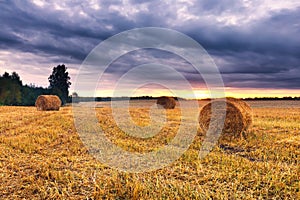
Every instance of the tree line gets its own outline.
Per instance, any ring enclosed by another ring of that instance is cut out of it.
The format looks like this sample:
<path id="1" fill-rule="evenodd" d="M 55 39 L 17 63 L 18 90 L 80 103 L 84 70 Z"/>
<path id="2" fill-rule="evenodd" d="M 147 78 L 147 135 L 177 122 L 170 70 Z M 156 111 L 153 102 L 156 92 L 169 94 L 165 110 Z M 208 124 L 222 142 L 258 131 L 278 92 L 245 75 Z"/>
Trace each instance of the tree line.
<path id="1" fill-rule="evenodd" d="M 26 83 L 24 86 L 20 77 L 16 72 L 12 72 L 12 75 L 6 72 L 2 75 L 0 75 L 0 105 L 14 105 L 31 106 L 35 104 L 36 98 L 40 95 L 56 95 L 60 97 L 62 104 L 66 104 L 66 103 L 71 101 L 69 94 L 69 88 L 71 84 L 69 75 L 67 71 L 67 67 L 63 64 L 53 68 L 52 74 L 48 77 L 49 84 L 49 88 L 37 87 L 34 85 L 27 85 Z"/>
<path id="2" fill-rule="evenodd" d="M 285 97 L 260 97 L 248 98 L 244 98 L 244 100 L 250 100 L 257 101 L 262 100 L 260 101 L 269 100 L 300 100 L 300 97 L 295 97 L 287 96 Z"/>

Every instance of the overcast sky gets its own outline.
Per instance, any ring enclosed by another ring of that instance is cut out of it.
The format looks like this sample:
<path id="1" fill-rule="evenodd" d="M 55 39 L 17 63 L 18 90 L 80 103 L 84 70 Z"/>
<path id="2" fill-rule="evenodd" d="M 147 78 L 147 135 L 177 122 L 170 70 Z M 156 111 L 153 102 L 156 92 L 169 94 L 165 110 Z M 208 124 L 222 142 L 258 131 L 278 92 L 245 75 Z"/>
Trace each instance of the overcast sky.
<path id="1" fill-rule="evenodd" d="M 0 0 L 0 73 L 16 71 L 21 77 L 24 83 L 33 83 L 45 87 L 49 86 L 47 78 L 51 73 L 53 67 L 63 63 L 67 66 L 71 77 L 71 82 L 75 80 L 80 65 L 93 48 L 106 39 L 118 33 L 135 28 L 150 27 L 156 27 L 169 28 L 183 33 L 200 43 L 213 58 L 221 73 L 227 90 L 252 91 L 259 91 L 269 97 L 272 93 L 284 95 L 285 91 L 300 97 L 300 0 L 220 0 L 140 1 L 136 0 L 120 1 L 99 1 L 95 0 L 79 1 L 50 1 L 34 0 L 30 1 L 18 0 L 12 1 Z M 115 61 L 106 73 L 108 79 L 103 82 L 102 86 L 111 84 L 110 80 L 116 80 L 135 65 L 150 62 L 157 62 L 175 67 L 179 71 L 192 83 L 195 88 L 203 82 L 187 62 L 178 56 L 156 50 L 141 50 L 123 56 Z M 97 71 L 91 69 L 91 74 Z"/>

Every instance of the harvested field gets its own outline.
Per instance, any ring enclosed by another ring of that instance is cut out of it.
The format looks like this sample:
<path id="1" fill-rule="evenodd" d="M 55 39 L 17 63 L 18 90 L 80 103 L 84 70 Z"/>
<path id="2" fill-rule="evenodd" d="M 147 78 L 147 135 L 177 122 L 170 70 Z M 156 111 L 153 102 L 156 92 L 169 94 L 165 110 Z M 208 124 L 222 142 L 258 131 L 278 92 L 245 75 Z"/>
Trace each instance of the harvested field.
<path id="1" fill-rule="evenodd" d="M 58 111 L 38 112 L 35 107 L 0 107 L 0 189 L 1 199 L 149 199 L 205 199 L 209 198 L 218 199 L 297 199 L 299 195 L 299 180 L 300 148 L 299 144 L 300 122 L 300 102 L 293 102 L 289 108 L 286 102 L 282 102 L 284 106 L 270 107 L 263 102 L 253 102 L 248 102 L 253 108 L 253 123 L 244 139 L 231 141 L 218 146 L 203 159 L 198 159 L 198 152 L 201 146 L 202 136 L 200 129 L 191 146 L 179 159 L 169 166 L 155 171 L 144 173 L 126 173 L 112 169 L 93 158 L 82 143 L 75 129 L 71 107 L 63 107 Z M 102 107 L 96 108 L 98 118 L 101 126 L 112 141 L 123 149 L 132 152 L 149 152 L 161 147 L 167 143 L 175 136 L 180 123 L 180 107 L 166 111 L 168 120 L 160 133 L 151 138 L 145 139 L 139 139 L 126 135 L 116 127 L 111 114 L 111 108 L 106 104 L 102 104 Z M 149 124 L 149 107 L 139 105 L 151 105 L 156 102 L 141 101 L 136 104 L 132 103 L 130 110 L 133 121 L 141 126 Z"/>

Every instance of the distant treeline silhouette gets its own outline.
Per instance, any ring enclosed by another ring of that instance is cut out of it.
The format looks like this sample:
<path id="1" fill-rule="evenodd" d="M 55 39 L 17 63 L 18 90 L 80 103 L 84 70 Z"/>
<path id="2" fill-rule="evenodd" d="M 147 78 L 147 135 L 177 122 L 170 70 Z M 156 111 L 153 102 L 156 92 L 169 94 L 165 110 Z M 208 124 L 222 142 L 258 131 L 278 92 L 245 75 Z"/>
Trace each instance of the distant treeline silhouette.
<path id="1" fill-rule="evenodd" d="M 160 97 L 145 96 L 129 97 L 84 97 L 76 96 L 74 99 L 74 96 L 72 100 L 74 103 L 81 102 L 89 102 L 96 101 L 94 102 L 109 101 L 116 101 L 133 100 L 156 100 Z M 177 100 L 181 98 L 174 97 L 175 100 Z"/>
<path id="2" fill-rule="evenodd" d="M 59 65 L 53 68 L 53 72 L 48 78 L 50 85 L 48 88 L 38 87 L 32 84 L 28 85 L 23 85 L 22 81 L 20 77 L 16 72 L 12 72 L 12 75 L 6 72 L 1 76 L 0 74 L 0 105 L 15 105 L 30 106 L 35 105 L 36 98 L 40 95 L 50 95 L 50 94 L 59 96 L 63 104 L 71 101 L 68 90 L 71 83 L 69 82 L 70 78 L 68 75 L 67 68 L 63 65 Z"/>
<path id="3" fill-rule="evenodd" d="M 6 72 L 1 76 L 0 77 L 0 105 L 23 105 L 25 106 L 34 105 L 35 101 L 37 97 L 38 96 L 42 94 L 50 94 L 50 90 L 41 87 L 37 87 L 33 85 L 23 85 L 21 80 L 19 76 L 16 72 L 13 72 L 10 76 L 10 74 Z"/>
<path id="4" fill-rule="evenodd" d="M 145 96 L 131 97 L 81 97 L 77 96 L 75 99 L 73 96 L 73 102 L 77 103 L 78 102 L 92 102 L 110 101 L 114 101 L 133 100 L 156 100 L 160 97 Z M 249 100 L 249 101 L 253 100 L 257 101 L 276 100 L 300 100 L 300 97 L 281 97 L 283 98 L 275 97 L 256 97 L 254 98 L 241 98 L 244 100 Z M 177 100 L 190 100 L 184 98 L 174 97 L 176 101 Z M 203 99 L 198 99 L 204 101 L 208 101 L 213 100 L 210 98 L 207 98 Z"/>
<path id="5" fill-rule="evenodd" d="M 285 97 L 280 97 L 282 98 L 276 97 L 263 97 L 247 98 L 242 98 L 245 100 L 257 100 L 255 101 L 260 100 L 300 100 L 300 97 L 294 97 L 289 96 Z"/>

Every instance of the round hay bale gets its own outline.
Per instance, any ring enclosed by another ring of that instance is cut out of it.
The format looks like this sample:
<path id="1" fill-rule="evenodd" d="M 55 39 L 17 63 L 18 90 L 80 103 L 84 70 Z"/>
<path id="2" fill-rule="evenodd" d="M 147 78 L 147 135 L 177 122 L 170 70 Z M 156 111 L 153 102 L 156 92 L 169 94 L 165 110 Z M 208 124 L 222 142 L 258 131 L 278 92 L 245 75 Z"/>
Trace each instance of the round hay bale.
<path id="1" fill-rule="evenodd" d="M 37 110 L 44 111 L 49 111 L 54 110 L 58 111 L 61 105 L 61 101 L 59 97 L 55 95 L 39 95 L 35 103 Z"/>
<path id="2" fill-rule="evenodd" d="M 174 97 L 167 97 L 163 96 L 165 97 L 159 97 L 157 100 L 157 104 L 159 108 L 164 107 L 162 108 L 169 109 L 174 109 L 176 105 L 176 99 L 175 101 Z"/>
<path id="3" fill-rule="evenodd" d="M 229 138 L 230 139 L 234 138 L 241 137 L 242 132 L 247 130 L 252 123 L 252 110 L 250 106 L 245 102 L 241 100 L 233 98 L 226 98 L 226 117 L 224 123 L 224 124 L 220 138 L 225 139 Z M 217 107 L 219 102 L 219 104 L 224 102 L 224 99 L 218 99 L 220 100 L 215 100 L 210 103 L 206 104 L 201 110 L 199 116 L 199 124 L 201 129 L 206 133 L 209 127 L 209 125 L 211 121 L 211 114 L 212 102 Z"/>

